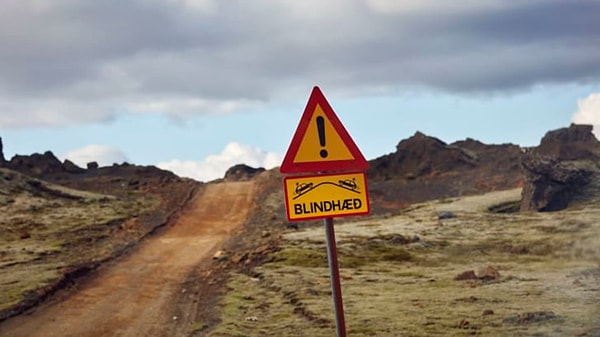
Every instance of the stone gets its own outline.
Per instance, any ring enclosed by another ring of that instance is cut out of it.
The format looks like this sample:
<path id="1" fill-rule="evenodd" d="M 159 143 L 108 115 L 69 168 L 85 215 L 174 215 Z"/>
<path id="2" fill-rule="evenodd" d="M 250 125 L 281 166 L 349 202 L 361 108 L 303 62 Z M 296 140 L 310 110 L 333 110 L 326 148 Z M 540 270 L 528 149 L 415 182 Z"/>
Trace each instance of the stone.
<path id="1" fill-rule="evenodd" d="M 489 266 L 488 266 L 480 270 L 479 271 L 477 277 L 479 279 L 485 281 L 491 281 L 500 279 L 500 274 L 496 268 Z"/>
<path id="2" fill-rule="evenodd" d="M 454 216 L 456 215 L 452 212 L 448 211 L 443 211 L 438 214 L 438 220 L 449 219 L 456 217 Z"/>
<path id="3" fill-rule="evenodd" d="M 285 226 L 287 230 L 288 229 L 293 229 L 298 230 L 299 228 L 298 224 L 297 223 L 289 222 L 288 223 L 287 222 Z"/>
<path id="4" fill-rule="evenodd" d="M 263 245 L 256 248 L 254 251 L 255 254 L 260 255 L 267 253 L 271 248 L 271 246 L 267 244 L 268 245 Z"/>
<path id="5" fill-rule="evenodd" d="M 454 277 L 454 280 L 458 281 L 465 280 L 474 280 L 478 278 L 473 270 L 468 270 L 470 271 L 466 271 L 459 274 Z"/>
<path id="6" fill-rule="evenodd" d="M 223 250 L 219 250 L 213 255 L 213 259 L 216 260 L 220 258 L 225 255 L 225 252 Z"/>
<path id="7" fill-rule="evenodd" d="M 87 169 L 90 170 L 95 170 L 99 168 L 99 164 L 97 162 L 93 161 L 94 162 L 88 162 L 87 165 Z"/>
<path id="8" fill-rule="evenodd" d="M 503 321 L 503 323 L 518 325 L 523 325 L 548 321 L 558 321 L 562 320 L 562 317 L 557 315 L 551 311 L 538 311 L 534 312 L 528 312 L 514 316 L 506 317 Z"/>
<path id="9" fill-rule="evenodd" d="M 469 321 L 465 319 L 461 319 L 457 325 L 457 328 L 464 329 L 468 329 L 470 325 L 470 323 Z"/>
<path id="10" fill-rule="evenodd" d="M 231 261 L 235 264 L 239 263 L 242 261 L 247 259 L 248 257 L 248 253 L 242 254 L 236 253 L 238 254 L 234 254 L 231 258 Z"/>
<path id="11" fill-rule="evenodd" d="M 494 313 L 494 311 L 490 309 L 485 309 L 482 314 L 482 316 L 486 316 L 493 315 Z"/>

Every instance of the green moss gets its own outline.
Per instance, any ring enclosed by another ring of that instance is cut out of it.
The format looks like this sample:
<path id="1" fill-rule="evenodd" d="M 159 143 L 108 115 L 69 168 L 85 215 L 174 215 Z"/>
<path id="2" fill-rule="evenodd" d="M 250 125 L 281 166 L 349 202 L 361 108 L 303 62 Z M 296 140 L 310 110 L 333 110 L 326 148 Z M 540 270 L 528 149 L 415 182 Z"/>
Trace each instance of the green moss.
<path id="1" fill-rule="evenodd" d="M 201 322 L 196 322 L 192 323 L 189 327 L 189 332 L 193 334 L 194 333 L 199 332 L 203 330 L 208 328 L 209 326 L 207 323 L 203 322 L 199 321 Z"/>
<path id="2" fill-rule="evenodd" d="M 401 246 L 381 243 L 370 243 L 363 245 L 349 245 L 338 248 L 338 260 L 341 268 L 358 268 L 370 264 L 381 262 L 406 262 L 412 260 L 412 255 Z M 279 264 L 298 267 L 309 268 L 328 268 L 328 262 L 325 246 L 320 248 L 292 248 L 284 249 L 274 255 L 274 260 Z"/>
<path id="3" fill-rule="evenodd" d="M 328 267 L 327 255 L 324 248 L 322 251 L 314 249 L 289 248 L 280 251 L 274 254 L 274 260 L 279 264 L 290 266 L 310 268 L 324 268 Z"/>

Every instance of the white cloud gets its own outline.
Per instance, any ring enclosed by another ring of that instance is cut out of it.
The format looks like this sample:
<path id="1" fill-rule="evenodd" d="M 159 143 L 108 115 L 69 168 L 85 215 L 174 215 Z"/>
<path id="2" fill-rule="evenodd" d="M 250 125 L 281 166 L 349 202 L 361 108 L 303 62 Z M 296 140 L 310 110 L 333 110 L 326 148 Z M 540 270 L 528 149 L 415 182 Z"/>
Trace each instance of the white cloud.
<path id="1" fill-rule="evenodd" d="M 101 166 L 109 166 L 115 163 L 119 164 L 128 161 L 127 156 L 121 150 L 109 146 L 99 145 L 89 145 L 82 148 L 72 150 L 68 152 L 61 158 L 70 160 L 79 166 L 85 168 L 89 162 L 97 162 Z"/>
<path id="2" fill-rule="evenodd" d="M 594 125 L 594 133 L 596 138 L 600 140 L 600 93 L 593 93 L 585 98 L 578 100 L 578 108 L 572 118 L 572 122 L 578 124 L 589 124 Z"/>
<path id="3" fill-rule="evenodd" d="M 221 153 L 216 155 L 210 155 L 201 161 L 191 161 L 173 160 L 166 162 L 162 162 L 157 165 L 159 168 L 171 171 L 180 176 L 192 178 L 201 181 L 209 181 L 223 177 L 227 169 L 238 164 L 245 164 L 252 167 L 262 167 L 266 169 L 270 169 L 281 164 L 281 156 L 273 152 L 266 152 L 256 147 L 235 142 L 230 142 L 225 147 Z"/>

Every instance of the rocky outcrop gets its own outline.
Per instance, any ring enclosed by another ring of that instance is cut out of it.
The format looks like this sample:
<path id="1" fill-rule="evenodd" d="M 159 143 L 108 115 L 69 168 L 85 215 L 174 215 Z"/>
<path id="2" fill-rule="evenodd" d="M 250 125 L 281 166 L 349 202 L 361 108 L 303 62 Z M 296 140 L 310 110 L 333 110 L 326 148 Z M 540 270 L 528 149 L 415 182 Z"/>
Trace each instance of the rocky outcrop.
<path id="1" fill-rule="evenodd" d="M 420 132 L 416 132 L 413 136 L 407 139 L 400 141 L 396 148 L 396 152 L 385 156 L 380 157 L 370 162 L 370 167 L 368 171 L 369 178 L 380 179 L 384 179 L 404 178 L 411 179 L 423 176 L 433 175 L 458 169 L 462 169 L 471 168 L 476 165 L 476 159 L 469 153 L 457 147 L 453 147 L 436 138 L 428 136 Z"/>
<path id="2" fill-rule="evenodd" d="M 74 163 L 71 161 L 67 159 L 65 159 L 63 163 L 63 168 L 65 172 L 70 173 L 84 173 L 87 171 L 86 170 L 78 166 Z"/>
<path id="3" fill-rule="evenodd" d="M 53 174 L 65 171 L 64 170 L 62 163 L 57 159 L 51 151 L 48 151 L 43 154 L 36 153 L 28 156 L 22 155 L 16 155 L 5 165 L 9 168 L 18 172 L 32 176 L 37 177 L 47 174 Z"/>
<path id="4" fill-rule="evenodd" d="M 2 139 L 0 136 L 0 165 L 4 164 L 6 162 L 3 151 L 3 146 Z"/>
<path id="5" fill-rule="evenodd" d="M 572 124 L 567 128 L 562 128 L 557 130 L 549 131 L 542 139 L 540 144 L 535 150 L 535 155 L 553 158 L 563 161 L 600 158 L 600 144 L 593 134 L 593 125 L 582 125 Z"/>
<path id="6" fill-rule="evenodd" d="M 592 133 L 592 126 L 573 124 L 569 127 L 548 132 L 543 138 L 539 146 L 530 150 L 523 156 L 522 165 L 525 176 L 525 182 L 522 193 L 521 211 L 557 211 L 568 207 L 571 201 L 579 195 L 584 194 L 592 181 L 596 181 L 600 174 L 600 143 Z"/>
<path id="7" fill-rule="evenodd" d="M 47 151 L 43 154 L 35 153 L 31 155 L 14 155 L 9 161 L 4 158 L 2 140 L 0 137 L 0 167 L 4 167 L 24 174 L 38 178 L 43 178 L 49 175 L 53 175 L 65 173 L 72 174 L 79 174 L 84 173 L 87 171 L 69 160 L 65 160 L 63 164 L 59 160 L 51 151 Z"/>
<path id="8" fill-rule="evenodd" d="M 225 174 L 224 179 L 230 181 L 241 181 L 248 180 L 252 178 L 258 174 L 265 171 L 265 169 L 261 167 L 262 168 L 253 168 L 247 165 L 243 164 L 238 164 L 228 169 Z"/>
<path id="9" fill-rule="evenodd" d="M 383 212 L 404 207 L 409 204 L 435 199 L 485 193 L 491 191 L 504 190 L 523 186 L 523 178 L 520 163 L 523 152 L 519 146 L 511 144 L 489 145 L 470 138 L 449 144 L 418 132 L 411 137 L 400 142 L 394 152 L 371 161 L 367 172 L 369 183 L 370 196 L 373 212 Z"/>

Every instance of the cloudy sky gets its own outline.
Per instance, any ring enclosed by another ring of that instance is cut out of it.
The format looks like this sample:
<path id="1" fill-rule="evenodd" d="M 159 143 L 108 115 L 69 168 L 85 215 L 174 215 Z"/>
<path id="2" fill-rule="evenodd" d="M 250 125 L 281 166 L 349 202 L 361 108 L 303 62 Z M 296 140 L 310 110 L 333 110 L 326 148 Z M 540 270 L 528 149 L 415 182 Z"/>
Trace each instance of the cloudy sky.
<path id="1" fill-rule="evenodd" d="M 3 140 L 5 156 L 51 150 L 61 159 L 68 158 L 83 166 L 92 159 L 103 165 L 124 162 L 158 166 L 204 181 L 221 177 L 227 168 L 238 163 L 271 168 L 280 164 L 313 86 L 318 85 L 368 160 L 394 151 L 396 143 L 419 130 L 449 143 L 469 137 L 488 143 L 513 143 L 525 146 L 537 145 L 546 131 L 578 122 L 598 125 L 596 135 L 600 134 L 600 1 L 556 0 L 328 0 L 1 0 L 0 5 L 0 136 Z"/>

